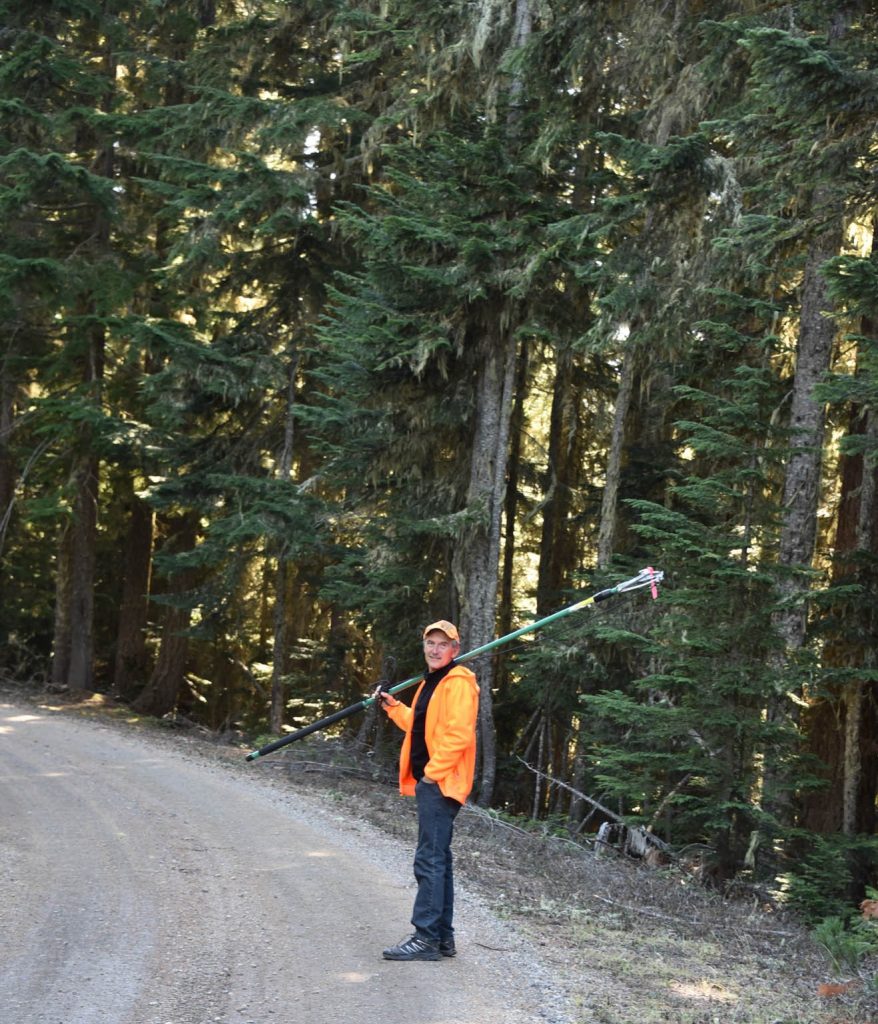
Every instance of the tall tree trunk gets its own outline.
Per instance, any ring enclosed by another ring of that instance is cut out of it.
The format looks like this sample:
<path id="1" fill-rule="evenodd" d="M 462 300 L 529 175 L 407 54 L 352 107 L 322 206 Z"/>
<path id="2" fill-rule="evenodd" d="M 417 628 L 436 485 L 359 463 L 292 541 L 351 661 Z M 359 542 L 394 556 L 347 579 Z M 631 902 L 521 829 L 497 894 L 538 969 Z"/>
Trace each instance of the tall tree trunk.
<path id="1" fill-rule="evenodd" d="M 802 824 L 819 833 L 873 834 L 876 824 L 876 797 L 878 793 L 878 711 L 874 684 L 856 675 L 829 697 L 812 702 L 803 715 L 802 723 L 807 751 L 825 765 L 826 788 L 807 794 L 802 801 Z M 875 670 L 878 643 L 878 579 L 873 567 L 878 556 L 878 466 L 860 452 L 842 455 L 840 461 L 841 491 L 836 524 L 832 581 L 835 585 L 858 584 L 863 593 L 853 604 L 845 603 L 829 618 L 839 623 L 824 645 L 822 662 L 825 668 Z M 848 436 L 868 439 L 867 449 L 878 452 L 878 413 L 858 405 L 851 411 Z M 862 322 L 862 335 L 875 337 L 875 325 L 870 321 Z"/>
<path id="2" fill-rule="evenodd" d="M 568 813 L 568 829 L 573 832 L 577 832 L 585 814 L 586 804 L 581 795 L 584 788 L 587 768 L 587 758 L 589 738 L 586 733 L 581 716 L 574 716 L 572 727 L 575 739 L 572 769 L 572 787 L 574 792 L 571 796 Z"/>
<path id="3" fill-rule="evenodd" d="M 597 563 L 599 568 L 605 568 L 609 563 L 615 548 L 617 531 L 618 497 L 620 488 L 626 437 L 625 426 L 631 403 L 635 375 L 633 350 L 628 350 L 623 357 L 619 387 L 616 399 L 610 447 L 608 454 L 599 525 Z"/>
<path id="4" fill-rule="evenodd" d="M 78 432 L 78 442 L 71 476 L 73 493 L 70 543 L 71 547 L 71 579 L 63 597 L 69 597 L 69 629 L 66 683 L 71 689 L 92 690 L 94 680 L 94 589 L 98 518 L 99 460 L 94 450 L 94 432 L 89 422 L 83 422 Z M 85 294 L 82 300 L 82 311 L 98 322 L 87 328 L 85 365 L 83 377 L 85 395 L 97 410 L 102 406 L 106 332 L 99 320 L 98 302 L 94 294 Z M 99 107 L 105 113 L 110 113 L 113 105 L 117 64 L 109 36 L 104 35 L 100 19 L 102 12 L 96 17 L 95 32 L 103 38 L 104 88 Z M 110 224 L 104 207 L 96 206 L 90 232 L 83 245 L 93 248 L 97 259 L 103 259 L 110 250 Z M 112 143 L 97 143 L 92 171 L 108 179 L 114 178 L 115 155 Z"/>
<path id="5" fill-rule="evenodd" d="M 502 586 L 500 608 L 500 632 L 505 633 L 511 630 L 512 604 L 512 580 L 514 569 L 514 557 L 515 517 L 518 493 L 518 456 L 520 452 L 524 405 L 523 396 L 529 361 L 528 345 L 523 343 L 517 362 L 516 382 L 510 390 L 515 397 L 510 415 L 516 425 L 509 424 L 506 429 L 512 433 L 511 452 L 504 451 L 506 484 L 505 507 L 506 541 L 503 551 Z M 510 146 L 518 136 L 525 97 L 523 78 L 516 74 L 511 80 L 508 93 L 509 106 L 506 124 Z M 482 759 L 488 755 L 489 762 L 483 761 L 482 792 L 489 792 L 482 805 L 487 806 L 493 794 L 496 756 L 495 751 L 496 741 L 492 708 L 484 713 L 490 716 L 490 742 L 484 739 L 478 755 Z M 516 0 L 511 46 L 517 48 L 525 44 L 532 32 L 532 18 L 529 0 Z M 507 676 L 504 670 L 505 660 L 502 654 L 492 661 L 496 686 L 505 688 Z M 483 718 L 482 732 L 485 733 L 487 718 Z M 492 623 L 492 636 L 497 623 Z M 492 694 L 488 700 L 493 703 Z"/>
<path id="6" fill-rule="evenodd" d="M 188 650 L 188 630 L 192 613 L 185 596 L 195 583 L 195 571 L 187 570 L 170 577 L 161 593 L 172 602 L 162 605 L 159 654 L 150 679 L 132 706 L 137 712 L 158 716 L 169 713 L 176 708 L 184 679 Z M 165 550 L 171 553 L 191 551 L 197 540 L 198 514 L 190 510 L 174 520 Z"/>
<path id="7" fill-rule="evenodd" d="M 530 360 L 530 346 L 525 340 L 521 346 L 517 362 L 514 390 L 514 404 L 510 426 L 510 446 L 504 514 L 505 533 L 503 543 L 503 560 L 498 635 L 505 635 L 513 630 L 515 556 L 516 542 L 516 522 L 519 492 L 519 473 L 525 417 L 524 404 Z M 507 659 L 501 656 L 498 660 L 496 687 L 499 700 L 503 696 L 508 686 L 509 678 Z"/>
<path id="8" fill-rule="evenodd" d="M 821 267 L 841 251 L 843 236 L 842 215 L 835 207 L 828 187 L 820 186 L 812 194 L 811 211 L 814 218 L 825 219 L 829 227 L 812 242 L 807 255 L 801 292 L 801 309 L 790 417 L 791 453 L 786 466 L 783 495 L 783 520 L 778 558 L 781 569 L 810 568 L 814 553 L 825 419 L 823 403 L 814 398 L 814 387 L 829 369 L 835 332 L 834 321 L 827 315 L 833 308 Z M 788 655 L 795 655 L 804 643 L 807 621 L 806 596 L 809 582 L 801 576 L 788 571 L 779 582 L 779 596 L 784 607 L 776 614 L 774 623 Z M 842 3 L 832 14 L 828 28 L 830 41 L 837 42 L 847 31 L 851 5 Z"/>
<path id="9" fill-rule="evenodd" d="M 118 623 L 112 683 L 114 692 L 127 700 L 143 686 L 147 678 L 148 660 L 146 637 L 148 617 L 150 580 L 152 562 L 154 514 L 152 508 L 134 494 L 133 483 L 129 477 L 125 484 L 130 490 L 127 498 L 128 524 L 125 546 L 125 562 L 122 595 Z"/>
<path id="10" fill-rule="evenodd" d="M 6 651 L 9 626 L 9 620 L 2 610 L 5 606 L 5 595 L 8 585 L 8 575 L 5 569 L 4 551 L 6 538 L 12 518 L 15 494 L 15 464 L 11 449 L 11 443 L 15 406 L 15 388 L 8 365 L 8 358 L 4 357 L 0 362 L 0 651 Z"/>
<path id="11" fill-rule="evenodd" d="M 845 729 L 841 832 L 850 835 L 860 833 L 873 834 L 876 826 L 876 797 L 878 793 L 878 714 L 874 692 L 875 687 L 862 678 L 855 678 L 846 685 L 843 694 Z M 864 598 L 860 612 L 854 656 L 863 669 L 874 670 L 878 661 L 878 610 L 875 599 L 878 588 L 874 566 L 878 553 L 878 468 L 860 454 L 858 458 L 861 464 L 855 551 L 871 557 L 855 570 L 855 577 L 863 588 Z M 871 441 L 871 451 L 878 451 L 878 414 L 872 409 L 863 409 L 863 434 Z"/>
<path id="12" fill-rule="evenodd" d="M 466 504 L 470 520 L 452 555 L 452 575 L 458 596 L 461 633 L 468 648 L 488 643 L 495 636 L 503 507 L 506 494 L 510 428 L 516 365 L 516 343 L 509 325 L 513 315 L 507 306 L 496 310 L 488 310 L 490 319 L 486 322 L 483 354 L 477 380 L 477 399 Z M 478 754 L 480 767 L 478 801 L 481 806 L 491 805 L 496 779 L 496 738 L 493 709 L 493 693 L 497 660 L 491 657 L 479 670 L 480 693 Z M 507 140 L 510 148 L 517 144 L 525 95 L 523 77 L 513 76 L 508 90 Z M 511 46 L 514 50 L 524 45 L 532 32 L 531 0 L 516 0 Z"/>
<path id="13" fill-rule="evenodd" d="M 537 591 L 537 618 L 547 615 L 558 607 L 576 564 L 577 552 L 570 520 L 573 494 L 580 484 L 582 444 L 581 437 L 580 409 L 582 389 L 576 356 L 570 347 L 565 345 L 557 352 L 549 430 L 547 478 L 545 482 Z"/>
<path id="14" fill-rule="evenodd" d="M 835 332 L 834 322 L 827 314 L 832 305 L 821 269 L 827 260 L 837 255 L 840 250 L 842 237 L 840 221 L 815 240 L 808 252 L 801 291 L 801 313 L 790 413 L 790 454 L 786 464 L 783 492 L 783 516 L 778 557 L 780 576 L 777 589 L 779 607 L 773 617 L 773 623 L 783 647 L 773 661 L 778 680 L 777 689 L 767 708 L 768 721 L 779 726 L 798 721 L 798 706 L 786 697 L 789 687 L 785 672 L 796 660 L 805 642 L 807 624 L 809 580 L 805 572 L 811 568 L 815 547 L 825 422 L 824 404 L 813 395 L 815 386 L 829 370 Z M 789 785 L 777 760 L 769 750 L 765 763 L 764 807 L 786 823 L 791 823 L 793 813 Z M 815 195 L 815 210 L 822 212 L 827 198 L 821 189 Z"/>
<path id="15" fill-rule="evenodd" d="M 72 526 L 70 520 L 64 520 L 59 533 L 55 574 L 55 600 L 52 655 L 50 674 L 51 683 L 54 688 L 66 688 L 69 673 L 71 646 L 71 595 L 73 574 L 72 555 Z"/>
<path id="16" fill-rule="evenodd" d="M 284 685 L 287 619 L 288 562 L 285 543 L 279 543 L 278 549 L 275 581 L 270 726 L 272 733 L 280 733 L 283 727 L 284 697 Z M 294 418 L 293 413 L 296 396 L 296 379 L 300 357 L 297 352 L 290 360 L 284 426 L 284 440 L 278 467 L 279 480 L 289 481 L 292 469 L 294 438 Z"/>
<path id="17" fill-rule="evenodd" d="M 785 470 L 783 497 L 783 518 L 778 557 L 780 566 L 785 570 L 806 569 L 811 567 L 815 547 L 825 418 L 823 403 L 814 397 L 814 388 L 829 369 L 835 332 L 834 321 L 826 314 L 832 307 L 821 269 L 827 260 L 839 254 L 842 238 L 840 227 L 835 227 L 817 240 L 809 252 L 802 287 L 801 315 L 790 414 L 791 450 Z M 805 599 L 808 589 L 807 578 L 788 570 L 779 583 L 779 595 L 785 607 L 775 615 L 775 624 L 788 655 L 794 655 L 802 646 L 806 634 L 807 610 Z"/>
<path id="18" fill-rule="evenodd" d="M 502 514 L 506 483 L 509 438 L 516 359 L 516 346 L 511 333 L 490 339 L 478 374 L 476 407 L 466 505 L 471 521 L 458 542 L 452 558 L 452 572 L 459 597 L 461 634 L 466 647 L 473 648 L 488 643 L 495 634 Z M 481 771 L 478 801 L 483 806 L 491 805 L 496 775 L 496 742 L 493 713 L 494 658 L 486 658 L 479 672 L 480 696 L 479 728 Z"/>
<path id="19" fill-rule="evenodd" d="M 838 256 L 843 242 L 843 218 L 827 186 L 818 186 L 811 195 L 811 215 L 828 226 L 814 239 L 807 254 L 801 293 L 801 314 L 790 415 L 791 451 L 784 474 L 783 517 L 778 558 L 781 573 L 777 587 L 779 607 L 772 620 L 783 648 L 773 662 L 778 675 L 778 687 L 767 708 L 767 720 L 772 723 L 798 723 L 798 704 L 788 702 L 789 682 L 783 679 L 787 667 L 794 663 L 804 644 L 807 627 L 809 581 L 802 571 L 811 569 L 817 533 L 817 519 L 825 422 L 823 403 L 814 398 L 814 387 L 829 369 L 835 333 L 834 322 L 827 314 L 833 307 L 821 269 L 828 259 Z M 793 817 L 788 781 L 770 749 L 766 755 L 764 779 L 764 807 L 788 825 Z M 841 3 L 831 13 L 827 30 L 830 42 L 837 42 L 846 34 L 855 4 Z"/>
<path id="20" fill-rule="evenodd" d="M 92 427 L 86 423 L 80 427 L 70 482 L 72 497 L 70 524 L 61 532 L 56 593 L 56 631 L 53 649 L 52 679 L 55 684 L 81 690 L 93 689 L 94 581 L 96 558 L 98 486 L 99 462 L 93 451 Z M 102 327 L 96 327 L 90 333 L 84 376 L 85 386 L 94 405 L 100 405 L 103 374 L 105 335 Z"/>
<path id="21" fill-rule="evenodd" d="M 186 632 L 190 624 L 191 611 L 187 608 L 167 606 L 163 609 L 160 628 L 161 634 L 159 654 L 151 676 L 143 690 L 131 706 L 139 713 L 160 717 L 173 711 L 177 706 L 184 678 L 188 649 L 188 639 Z"/>
<path id="22" fill-rule="evenodd" d="M 11 445 L 15 406 L 15 383 L 12 379 L 7 357 L 0 360 L 0 552 L 3 547 L 3 540 L 11 513 L 15 490 L 16 469 L 11 449 Z"/>
<path id="23" fill-rule="evenodd" d="M 96 556 L 98 484 L 98 460 L 94 455 L 85 453 L 77 465 L 74 476 L 75 496 L 71 529 L 72 560 L 72 575 L 70 591 L 70 654 L 67 681 L 69 687 L 76 690 L 93 690 L 94 626 L 94 588 Z"/>
<path id="24" fill-rule="evenodd" d="M 830 696 L 816 700 L 803 713 L 802 724 L 807 752 L 823 762 L 826 787 L 802 798 L 802 824 L 819 833 L 872 834 L 876 826 L 876 798 L 878 794 L 878 709 L 874 683 L 856 676 L 856 669 L 875 670 L 878 645 L 878 579 L 872 566 L 878 557 L 878 466 L 868 464 L 860 453 L 842 458 L 842 498 L 839 505 L 833 584 L 858 584 L 863 592 L 854 605 L 845 602 L 831 617 L 839 623 L 824 646 L 823 665 L 829 669 L 843 669 L 853 673 L 852 678 Z M 878 419 L 872 411 L 860 411 L 858 433 L 866 432 L 878 441 Z"/>

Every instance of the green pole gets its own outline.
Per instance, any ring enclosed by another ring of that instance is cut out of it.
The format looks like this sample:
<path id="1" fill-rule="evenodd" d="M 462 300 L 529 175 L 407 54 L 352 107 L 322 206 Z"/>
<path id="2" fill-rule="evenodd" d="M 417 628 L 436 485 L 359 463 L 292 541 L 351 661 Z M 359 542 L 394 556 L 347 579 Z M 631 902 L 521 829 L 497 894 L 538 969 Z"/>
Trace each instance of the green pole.
<path id="1" fill-rule="evenodd" d="M 602 602 L 617 594 L 650 586 L 653 598 L 657 597 L 657 586 L 664 578 L 663 572 L 650 567 L 641 571 L 636 577 L 599 592 L 532 623 L 457 657 L 455 663 L 463 663 L 588 607 Z M 375 703 L 377 698 L 370 696 L 247 754 L 246 761 L 253 761 L 317 731 L 366 709 Z M 424 677 L 422 672 L 389 688 L 386 692 L 394 695 L 420 682 Z"/>

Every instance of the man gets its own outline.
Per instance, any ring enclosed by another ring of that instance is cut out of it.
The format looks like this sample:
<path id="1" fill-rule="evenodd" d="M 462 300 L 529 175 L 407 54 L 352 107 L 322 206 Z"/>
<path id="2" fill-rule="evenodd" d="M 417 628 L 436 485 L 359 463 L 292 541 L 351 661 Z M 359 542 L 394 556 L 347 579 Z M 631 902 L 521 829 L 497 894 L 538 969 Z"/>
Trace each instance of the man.
<path id="1" fill-rule="evenodd" d="M 474 673 L 453 661 L 461 649 L 458 631 L 452 623 L 442 620 L 427 626 L 422 637 L 427 670 L 410 708 L 379 688 L 375 692 L 390 718 L 405 732 L 399 764 L 400 793 L 416 797 L 418 813 L 418 839 L 413 871 L 418 885 L 411 922 L 415 930 L 412 936 L 383 951 L 384 959 L 403 961 L 433 961 L 456 955 L 453 924 L 453 879 L 451 845 L 454 819 L 473 788 L 479 691 Z"/>

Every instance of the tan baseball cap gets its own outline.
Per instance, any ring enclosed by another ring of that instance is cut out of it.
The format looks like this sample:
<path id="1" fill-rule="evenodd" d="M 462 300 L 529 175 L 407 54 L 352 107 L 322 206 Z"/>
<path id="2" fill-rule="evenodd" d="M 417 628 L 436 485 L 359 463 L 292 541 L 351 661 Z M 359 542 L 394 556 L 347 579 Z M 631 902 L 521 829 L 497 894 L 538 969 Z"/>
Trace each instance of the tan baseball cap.
<path id="1" fill-rule="evenodd" d="M 453 641 L 459 642 L 460 638 L 457 628 L 453 624 L 446 620 L 439 620 L 426 627 L 423 633 L 424 639 L 431 631 L 438 630 L 444 633 L 447 637 Z"/>

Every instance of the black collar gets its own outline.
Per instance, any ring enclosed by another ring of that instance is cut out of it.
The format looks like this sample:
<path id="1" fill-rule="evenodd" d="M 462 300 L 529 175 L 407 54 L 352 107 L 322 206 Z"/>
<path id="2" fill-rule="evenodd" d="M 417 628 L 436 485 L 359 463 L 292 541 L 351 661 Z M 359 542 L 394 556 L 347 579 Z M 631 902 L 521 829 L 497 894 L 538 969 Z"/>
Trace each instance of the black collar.
<path id="1" fill-rule="evenodd" d="M 448 664 L 434 671 L 425 673 L 424 680 L 429 685 L 434 685 L 441 681 L 448 673 L 455 664 L 453 659 Z"/>

